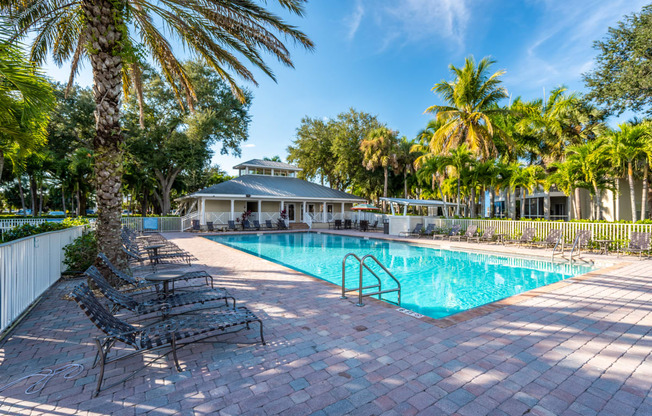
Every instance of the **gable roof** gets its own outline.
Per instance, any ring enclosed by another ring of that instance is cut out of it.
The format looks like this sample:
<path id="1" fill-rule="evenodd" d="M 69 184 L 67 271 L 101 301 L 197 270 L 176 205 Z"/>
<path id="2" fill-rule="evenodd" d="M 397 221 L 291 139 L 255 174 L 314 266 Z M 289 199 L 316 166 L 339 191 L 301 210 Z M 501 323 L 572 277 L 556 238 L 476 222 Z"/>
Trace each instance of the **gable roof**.
<path id="1" fill-rule="evenodd" d="M 296 178 L 289 177 L 258 175 L 244 175 L 228 181 L 205 188 L 189 196 L 199 196 L 206 195 L 217 196 L 221 195 L 251 197 L 278 198 L 299 198 L 325 200 L 334 199 L 345 199 L 353 202 L 366 201 L 365 199 L 345 192 L 333 189 L 311 182 Z"/>
<path id="2" fill-rule="evenodd" d="M 248 161 L 240 163 L 232 168 L 235 169 L 242 169 L 246 167 L 272 168 L 282 170 L 300 171 L 303 169 L 296 167 L 296 166 L 281 162 L 264 160 L 260 159 L 253 159 Z"/>

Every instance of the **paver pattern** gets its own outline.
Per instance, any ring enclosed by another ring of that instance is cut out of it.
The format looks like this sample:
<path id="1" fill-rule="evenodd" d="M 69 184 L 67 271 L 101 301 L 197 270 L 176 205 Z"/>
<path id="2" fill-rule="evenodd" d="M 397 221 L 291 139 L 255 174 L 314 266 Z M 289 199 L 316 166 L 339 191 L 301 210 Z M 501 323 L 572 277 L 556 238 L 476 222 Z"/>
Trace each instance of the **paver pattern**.
<path id="1" fill-rule="evenodd" d="M 86 370 L 73 379 L 55 376 L 39 394 L 25 395 L 25 381 L 0 392 L 0 414 L 140 414 L 301 415 L 306 414 L 329 415 L 531 415 L 652 415 L 652 260 L 635 261 L 571 283 L 447 327 L 440 327 L 371 302 L 360 309 L 350 300 L 339 300 L 339 288 L 289 269 L 193 235 L 172 233 L 167 236 L 199 259 L 194 268 L 205 269 L 216 276 L 216 280 L 265 321 L 266 347 L 259 344 L 256 328 L 183 349 L 178 356 L 185 370 L 178 374 L 164 358 L 126 382 L 103 392 L 91 400 L 98 369 L 90 369 L 95 353 L 92 337 L 99 334 L 75 303 L 63 298 L 77 282 L 68 280 L 55 286 L 6 339 L 0 342 L 0 388 L 23 376 L 72 363 L 83 364 Z M 107 382 L 119 379 L 127 369 L 137 368 L 144 358 L 107 366 Z"/>

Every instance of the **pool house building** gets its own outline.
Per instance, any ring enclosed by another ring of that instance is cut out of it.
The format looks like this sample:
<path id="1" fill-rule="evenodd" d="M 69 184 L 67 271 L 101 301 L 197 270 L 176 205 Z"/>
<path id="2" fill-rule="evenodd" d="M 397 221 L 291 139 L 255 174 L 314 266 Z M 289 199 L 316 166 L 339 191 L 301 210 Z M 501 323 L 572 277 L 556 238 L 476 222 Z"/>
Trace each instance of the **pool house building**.
<path id="1" fill-rule="evenodd" d="M 293 228 L 319 228 L 336 219 L 349 219 L 355 214 L 350 210 L 354 204 L 367 202 L 364 198 L 298 178 L 297 175 L 302 169 L 286 163 L 256 159 L 238 164 L 232 168 L 238 169 L 238 177 L 203 189 L 178 199 L 181 209 L 183 231 L 191 228 L 192 220 L 198 220 L 203 227 L 210 221 L 216 227 L 221 227 L 227 224 L 229 220 L 238 221 L 245 212 L 250 212 L 249 221 L 257 220 L 264 224 L 266 220 L 270 220 L 275 224 L 284 211 L 286 222 Z"/>

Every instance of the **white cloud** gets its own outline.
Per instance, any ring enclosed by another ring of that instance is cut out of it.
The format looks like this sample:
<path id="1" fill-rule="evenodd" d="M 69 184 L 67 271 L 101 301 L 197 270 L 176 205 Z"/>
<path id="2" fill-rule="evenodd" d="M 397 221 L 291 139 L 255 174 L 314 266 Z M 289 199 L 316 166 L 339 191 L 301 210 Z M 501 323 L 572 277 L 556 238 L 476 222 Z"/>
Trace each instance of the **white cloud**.
<path id="1" fill-rule="evenodd" d="M 409 43 L 418 42 L 429 39 L 435 42 L 447 41 L 453 42 L 455 47 L 463 47 L 470 13 L 466 0 L 357 0 L 355 9 L 345 20 L 349 40 L 353 39 L 357 33 L 363 18 L 370 18 L 376 26 L 376 30 L 383 32 L 380 45 L 384 48 L 395 42 Z"/>
<path id="2" fill-rule="evenodd" d="M 252 148 L 256 147 L 256 145 L 251 143 L 247 143 L 242 146 L 244 148 Z"/>

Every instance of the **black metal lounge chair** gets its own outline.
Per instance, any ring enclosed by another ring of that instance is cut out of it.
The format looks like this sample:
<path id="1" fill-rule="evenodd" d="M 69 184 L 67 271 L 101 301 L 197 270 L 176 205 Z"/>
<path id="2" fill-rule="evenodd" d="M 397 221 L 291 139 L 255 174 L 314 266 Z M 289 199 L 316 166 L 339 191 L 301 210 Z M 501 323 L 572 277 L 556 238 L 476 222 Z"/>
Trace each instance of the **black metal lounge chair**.
<path id="1" fill-rule="evenodd" d="M 158 287 L 159 285 L 148 281 L 142 278 L 132 276 L 120 270 L 108 259 L 104 253 L 99 253 L 98 257 L 101 261 L 115 277 L 124 282 L 125 285 L 129 285 L 138 288 Z M 213 288 L 214 284 L 213 277 L 205 271 L 192 271 L 190 272 L 184 273 L 175 278 L 169 280 L 173 283 L 179 281 L 183 281 L 187 282 L 196 279 L 204 279 L 208 286 L 210 281 L 210 287 Z"/>
<path id="2" fill-rule="evenodd" d="M 420 235 L 423 228 L 423 223 L 417 223 L 413 230 L 409 231 L 407 231 L 399 232 L 399 237 L 403 237 L 418 236 Z"/>
<path id="3" fill-rule="evenodd" d="M 548 236 L 544 240 L 532 242 L 533 246 L 543 247 L 544 248 L 553 247 L 559 242 L 563 235 L 563 231 L 560 229 L 552 229 L 548 234 Z"/>
<path id="4" fill-rule="evenodd" d="M 254 220 L 253 223 L 253 228 L 256 230 L 260 230 L 261 228 L 260 222 L 258 220 Z"/>
<path id="5" fill-rule="evenodd" d="M 378 229 L 378 225 L 379 221 L 377 220 L 375 220 L 374 223 L 369 225 L 369 229 L 372 230 L 376 230 Z"/>
<path id="6" fill-rule="evenodd" d="M 123 308 L 127 309 L 136 314 L 141 315 L 160 312 L 164 317 L 168 315 L 170 309 L 198 303 L 202 304 L 217 300 L 224 301 L 226 306 L 229 306 L 228 299 L 232 300 L 233 306 L 235 309 L 236 300 L 225 288 L 209 289 L 198 291 L 184 292 L 171 294 L 164 298 L 155 293 L 155 297 L 149 296 L 144 299 L 137 300 L 133 297 L 117 290 L 106 281 L 99 270 L 95 266 L 91 266 L 83 273 L 92 280 L 102 293 L 115 307 L 110 311 L 114 313 Z"/>
<path id="7" fill-rule="evenodd" d="M 360 231 L 364 232 L 368 231 L 369 226 L 369 222 L 365 220 L 361 220 L 360 223 Z"/>
<path id="8" fill-rule="evenodd" d="M 228 220 L 228 230 L 232 231 L 236 231 L 237 229 L 235 223 L 236 222 L 232 220 Z"/>
<path id="9" fill-rule="evenodd" d="M 274 227 L 271 220 L 265 220 L 266 228 L 271 230 L 271 229 L 275 228 Z"/>
<path id="10" fill-rule="evenodd" d="M 433 224 L 428 224 L 425 229 L 420 230 L 419 237 L 430 237 L 434 234 L 435 230 L 435 225 Z"/>
<path id="11" fill-rule="evenodd" d="M 481 236 L 476 236 L 470 237 L 466 240 L 469 242 L 474 241 L 478 242 L 485 241 L 489 242 L 493 241 L 495 234 L 496 227 L 495 226 L 491 226 L 486 228 Z"/>
<path id="12" fill-rule="evenodd" d="M 438 233 L 440 234 L 433 234 L 433 239 L 442 239 L 451 238 L 454 236 L 458 235 L 461 231 L 461 225 L 457 224 L 453 224 L 451 228 L 448 233 L 444 234 Z"/>
<path id="13" fill-rule="evenodd" d="M 176 369 L 182 371 L 177 356 L 177 350 L 186 345 L 211 337 L 245 328 L 249 329 L 249 324 L 257 322 L 260 326 L 261 343 L 265 346 L 262 321 L 246 308 L 240 307 L 235 309 L 225 308 L 210 310 L 203 310 L 195 314 L 188 314 L 180 315 L 146 326 L 138 328 L 114 316 L 101 305 L 88 286 L 82 283 L 72 291 L 71 296 L 93 323 L 105 335 L 94 338 L 99 358 L 94 365 L 100 364 L 97 386 L 92 396 L 97 396 L 101 390 L 106 364 L 130 357 L 140 353 L 163 349 L 164 351 L 147 363 L 111 386 L 121 383 L 155 361 L 171 352 L 173 357 Z M 118 342 L 123 343 L 133 348 L 133 352 L 109 358 L 107 357 L 112 347 Z"/>
<path id="14" fill-rule="evenodd" d="M 474 237 L 477 231 L 477 225 L 468 225 L 467 229 L 463 235 L 459 234 L 450 236 L 450 240 L 452 241 L 455 239 L 459 241 L 463 241 L 461 240 L 464 239 L 468 241 L 468 239 Z"/>
<path id="15" fill-rule="evenodd" d="M 352 220 L 348 219 L 345 219 L 344 222 L 344 229 L 352 229 Z"/>
<path id="16" fill-rule="evenodd" d="M 207 231 L 211 232 L 215 231 L 214 228 L 214 223 L 212 222 L 206 222 Z"/>
<path id="17" fill-rule="evenodd" d="M 621 249 L 622 252 L 626 252 L 632 254 L 639 254 L 639 258 L 641 258 L 643 253 L 647 251 L 649 258 L 649 253 L 651 249 L 650 241 L 651 237 L 651 233 L 647 232 L 631 232 L 630 239 L 627 246 Z"/>
<path id="18" fill-rule="evenodd" d="M 285 222 L 285 220 L 281 219 L 279 219 L 277 223 L 277 228 L 280 230 L 287 230 L 288 228 Z"/>
<path id="19" fill-rule="evenodd" d="M 522 244 L 530 244 L 532 243 L 536 233 L 536 229 L 534 228 L 525 228 L 523 232 L 520 237 L 513 239 L 505 240 L 504 243 L 513 243 L 518 244 L 519 248 Z"/>
<path id="20" fill-rule="evenodd" d="M 200 224 L 199 220 L 192 220 L 191 223 L 191 230 L 194 231 L 200 231 Z"/>
<path id="21" fill-rule="evenodd" d="M 334 221 L 334 229 L 338 230 L 343 228 L 343 224 L 341 219 L 337 219 L 335 220 Z"/>

